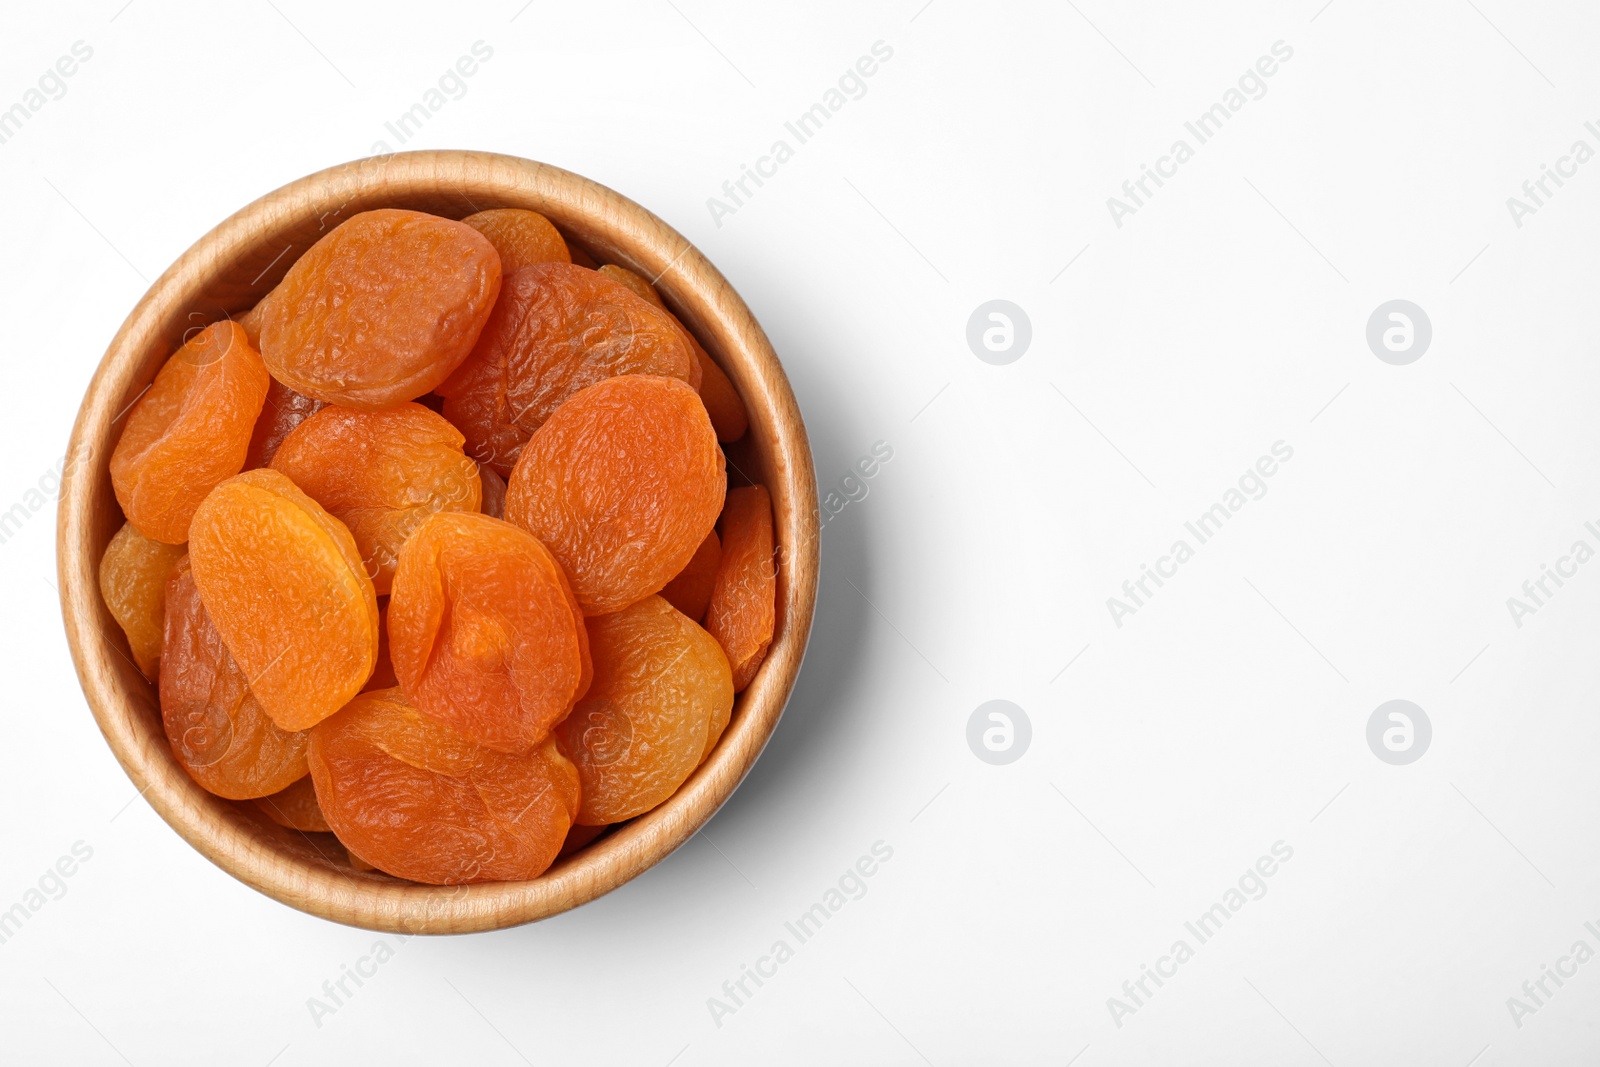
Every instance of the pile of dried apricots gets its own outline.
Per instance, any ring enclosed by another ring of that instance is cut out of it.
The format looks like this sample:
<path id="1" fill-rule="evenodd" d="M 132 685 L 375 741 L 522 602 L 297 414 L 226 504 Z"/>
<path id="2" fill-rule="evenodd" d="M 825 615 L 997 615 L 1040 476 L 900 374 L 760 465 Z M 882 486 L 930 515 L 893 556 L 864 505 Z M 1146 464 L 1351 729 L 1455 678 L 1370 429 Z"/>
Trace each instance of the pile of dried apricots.
<path id="1" fill-rule="evenodd" d="M 164 728 L 175 758 L 199 785 L 296 831 L 335 833 L 355 866 L 433 885 L 535 878 L 560 855 L 667 800 L 713 750 L 774 637 L 776 569 L 770 496 L 760 484 L 729 488 L 722 445 L 745 434 L 749 419 L 733 384 L 644 279 L 617 265 L 598 266 L 535 211 L 496 208 L 456 221 L 411 210 L 379 209 L 353 216 L 310 247 L 254 310 L 203 328 L 173 354 L 129 411 L 109 469 L 126 522 L 100 561 L 100 590 L 144 675 L 157 682 Z"/>

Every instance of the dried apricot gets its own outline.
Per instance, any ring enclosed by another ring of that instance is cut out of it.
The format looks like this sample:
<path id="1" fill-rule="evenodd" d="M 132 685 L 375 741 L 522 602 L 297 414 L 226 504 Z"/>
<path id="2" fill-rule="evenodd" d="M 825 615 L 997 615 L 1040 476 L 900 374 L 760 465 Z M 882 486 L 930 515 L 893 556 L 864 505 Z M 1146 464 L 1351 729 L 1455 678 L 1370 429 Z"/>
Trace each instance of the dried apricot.
<path id="1" fill-rule="evenodd" d="M 467 437 L 469 454 L 508 476 L 527 440 L 566 399 L 588 386 L 617 375 L 646 374 L 690 380 L 694 357 L 675 321 L 607 276 L 567 263 L 546 263 L 523 268 L 507 278 L 503 294 L 469 359 L 437 390 L 446 398 L 444 413 Z"/>
<path id="2" fill-rule="evenodd" d="M 660 595 L 687 617 L 698 623 L 705 615 L 721 559 L 721 546 L 715 531 L 709 532 L 685 568 L 662 589 Z"/>
<path id="3" fill-rule="evenodd" d="M 165 731 L 176 760 L 198 784 L 217 795 L 238 801 L 277 793 L 306 774 L 306 735 L 282 730 L 263 709 L 205 607 L 192 574 L 189 559 L 180 560 L 167 584 L 164 647 L 161 663 L 159 694 Z"/>
<path id="4" fill-rule="evenodd" d="M 536 746 L 582 693 L 586 645 L 581 639 L 582 621 L 557 561 L 537 540 L 521 529 L 481 514 L 439 513 L 423 522 L 405 545 L 395 576 L 388 617 L 391 656 L 396 676 L 412 705 L 478 744 L 507 753 L 523 753 Z"/>
<path id="5" fill-rule="evenodd" d="M 535 535 L 559 561 L 586 616 L 616 611 L 654 593 L 685 568 L 713 526 L 727 487 L 723 457 L 705 410 L 697 395 L 681 380 L 647 375 L 628 375 L 606 379 L 574 395 L 532 436 L 508 483 L 506 518 Z"/>
<path id="6" fill-rule="evenodd" d="M 748 430 L 748 417 L 741 398 L 725 373 L 711 358 L 693 334 L 674 317 L 695 353 L 696 365 L 689 380 L 704 402 L 720 441 L 729 442 L 740 439 Z M 600 272 L 618 281 L 668 314 L 672 314 L 653 286 L 638 274 L 616 265 L 600 267 Z"/>
<path id="7" fill-rule="evenodd" d="M 521 755 L 505 754 L 476 744 L 411 706 L 398 688 L 361 694 L 339 713 L 311 729 L 308 761 L 319 805 L 330 827 L 349 850 L 388 874 L 430 884 L 532 879 L 544 871 L 557 856 L 579 807 L 578 773 L 551 739 Z"/>
<path id="8" fill-rule="evenodd" d="M 274 379 L 270 383 L 263 408 L 255 424 L 244 466 L 246 470 L 269 466 L 282 443 L 300 423 L 326 406 L 324 402 L 295 392 Z"/>
<path id="9" fill-rule="evenodd" d="M 284 789 L 271 795 L 254 799 L 252 803 L 276 823 L 287 828 L 305 832 L 331 832 L 331 828 L 324 817 L 317 803 L 313 783 L 308 774 Z"/>
<path id="10" fill-rule="evenodd" d="M 730 488 L 721 520 L 722 556 L 705 618 L 705 627 L 719 641 L 732 665 L 735 691 L 741 691 L 748 686 L 765 657 L 773 636 L 775 625 L 776 576 L 772 511 L 769 494 L 763 485 Z"/>
<path id="11" fill-rule="evenodd" d="M 98 574 L 99 586 L 106 605 L 126 635 L 135 663 L 148 679 L 156 681 L 163 646 L 164 606 L 167 580 L 174 566 L 185 554 L 186 548 L 148 539 L 128 522 L 112 537 L 101 559 Z"/>
<path id="12" fill-rule="evenodd" d="M 478 469 L 481 483 L 481 513 L 503 520 L 505 509 L 506 481 L 487 464 L 481 464 Z"/>
<path id="13" fill-rule="evenodd" d="M 612 823 L 646 812 L 668 798 L 694 770 L 706 749 L 710 724 L 719 714 L 725 723 L 735 695 L 728 661 L 715 639 L 661 598 L 653 595 L 621 611 L 587 619 L 594 664 L 594 681 L 588 694 L 553 732 L 576 767 L 582 784 L 578 823 L 589 825 Z"/>
<path id="14" fill-rule="evenodd" d="M 182 346 L 164 365 L 147 391 L 135 402 L 109 464 L 115 495 L 126 517 L 144 536 L 170 544 L 184 544 L 195 509 L 216 485 L 242 470 L 254 426 L 268 389 L 268 375 L 260 357 L 237 324 L 226 320 L 211 324 Z"/>
<path id="15" fill-rule="evenodd" d="M 263 302 L 261 330 L 262 354 L 273 376 L 295 391 L 324 401 L 370 410 L 421 397 L 449 376 L 472 350 L 499 294 L 501 277 L 500 258 L 488 240 L 471 226 L 424 213 L 397 209 L 381 209 L 360 213 L 335 228 L 305 253 Z"/>
<path id="16" fill-rule="evenodd" d="M 465 217 L 461 221 L 484 235 L 500 255 L 503 275 L 508 276 L 522 267 L 545 262 L 572 263 L 572 257 L 564 240 L 554 225 L 544 216 L 531 210 L 515 209 L 489 209 Z"/>
<path id="17" fill-rule="evenodd" d="M 242 473 L 216 487 L 197 511 L 191 532 L 190 555 L 195 580 L 211 618 L 250 681 L 251 691 L 273 721 L 286 730 L 301 730 L 334 713 L 362 688 L 373 672 L 378 646 L 378 616 L 374 591 L 350 531 L 278 471 L 263 469 Z"/>
<path id="18" fill-rule="evenodd" d="M 418 403 L 405 403 L 375 412 L 330 405 L 306 419 L 284 440 L 271 464 L 349 528 L 379 596 L 388 594 L 401 548 L 414 529 L 435 511 L 479 511 L 482 491 L 476 464 L 462 453 L 463 437 L 447 420 Z"/>

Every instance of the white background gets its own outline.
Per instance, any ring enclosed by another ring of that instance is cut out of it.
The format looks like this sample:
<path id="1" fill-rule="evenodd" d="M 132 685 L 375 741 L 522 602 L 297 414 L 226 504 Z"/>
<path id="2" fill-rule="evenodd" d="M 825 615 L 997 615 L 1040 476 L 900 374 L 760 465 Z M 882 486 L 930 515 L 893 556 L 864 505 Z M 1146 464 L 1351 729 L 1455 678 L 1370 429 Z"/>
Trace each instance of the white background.
<path id="1" fill-rule="evenodd" d="M 0 107 L 10 106 L 80 39 L 94 55 L 0 152 L 7 417 L 0 421 L 0 511 L 20 502 L 59 461 L 82 392 L 106 344 L 151 279 L 224 216 L 288 180 L 398 143 L 384 130 L 480 39 L 494 55 L 406 147 L 485 148 L 549 161 L 620 189 L 681 229 L 730 277 L 771 334 L 800 398 L 825 489 L 881 439 L 894 456 L 826 529 L 818 622 L 798 689 L 767 754 L 706 831 L 645 876 L 581 910 L 517 931 L 406 942 L 338 1012 L 315 1021 L 307 1003 L 378 940 L 274 904 L 207 864 L 135 796 L 85 709 L 58 621 L 51 501 L 0 547 L 8 692 L 0 733 L 0 910 L 81 840 L 94 855 L 0 952 L 0 1059 L 81 1064 L 424 1062 L 674 1064 L 1583 1064 L 1600 1055 L 1600 959 L 1516 1024 L 1506 1002 L 1600 923 L 1598 658 L 1600 563 L 1590 563 L 1517 628 L 1505 602 L 1600 519 L 1595 304 L 1600 161 L 1584 167 L 1518 228 L 1505 202 L 1600 119 L 1599 16 L 1586 5 L 1485 0 L 1191 3 L 728 3 L 711 0 L 375 5 L 369 13 L 303 0 L 214 4 L 100 0 L 0 12 Z M 1105 602 L 1281 439 L 1294 458 L 1136 614 L 1115 625 Z M 1139 212 L 1115 226 L 1105 205 L 1281 39 L 1294 56 Z M 716 222 L 705 204 L 880 40 L 893 58 L 737 212 Z M 1279 840 L 1294 858 L 1136 1013 L 1115 1022 L 1107 1005 Z M 707 1006 L 878 840 L 894 857 L 732 1016 Z M 1433 721 L 1432 748 L 1409 767 L 1384 764 L 1366 746 L 1367 717 L 1395 697 L 1416 701 Z M 1411 366 L 1381 363 L 1364 341 L 1368 315 L 1396 297 L 1426 309 L 1434 341 Z M 967 348 L 967 316 L 994 297 L 1026 309 L 1034 341 L 1017 362 L 993 367 Z M 968 715 L 1000 697 L 1027 710 L 1034 738 L 1018 762 L 991 767 L 967 748 Z"/>

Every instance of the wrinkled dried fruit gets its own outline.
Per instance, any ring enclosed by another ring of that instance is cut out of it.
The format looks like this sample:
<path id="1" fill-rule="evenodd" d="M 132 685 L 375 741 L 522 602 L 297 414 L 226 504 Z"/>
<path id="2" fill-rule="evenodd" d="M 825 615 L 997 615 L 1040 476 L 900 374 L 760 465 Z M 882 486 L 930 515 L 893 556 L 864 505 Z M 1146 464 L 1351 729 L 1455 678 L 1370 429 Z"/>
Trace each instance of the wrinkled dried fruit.
<path id="1" fill-rule="evenodd" d="M 258 798 L 253 801 L 254 805 L 275 822 L 284 827 L 304 832 L 330 832 L 331 828 L 324 817 L 317 803 L 313 783 L 308 774 L 284 789 L 272 795 Z"/>
<path id="2" fill-rule="evenodd" d="M 705 538 L 685 568 L 662 589 L 660 595 L 687 617 L 699 623 L 705 615 L 721 559 L 721 546 L 714 529 Z"/>
<path id="3" fill-rule="evenodd" d="M 283 442 L 300 423 L 326 406 L 324 402 L 295 392 L 277 381 L 272 379 L 261 412 L 255 424 L 246 460 L 243 469 L 248 470 L 269 466 Z"/>
<path id="4" fill-rule="evenodd" d="M 734 697 L 729 663 L 714 638 L 659 597 L 652 596 L 621 611 L 588 619 L 595 678 L 588 694 L 554 732 L 578 772 L 582 785 L 578 823 L 589 825 L 613 823 L 646 812 L 668 798 L 694 770 L 706 749 L 710 724 L 719 714 L 725 723 Z"/>
<path id="5" fill-rule="evenodd" d="M 594 615 L 618 610 L 656 592 L 687 565 L 715 523 L 727 487 L 723 457 L 703 405 L 691 388 L 678 379 L 639 375 L 609 378 L 575 395 L 557 410 L 530 440 L 508 484 L 506 518 L 534 534 L 559 561 L 585 614 Z"/>
<path id="6" fill-rule="evenodd" d="M 413 531 L 431 514 L 443 511 L 478 512 L 482 498 L 477 465 L 462 452 L 464 438 L 445 418 L 416 403 L 404 403 L 375 413 L 330 405 L 304 421 L 284 441 L 271 464 L 349 528 L 378 595 L 388 594 L 401 548 Z"/>
<path id="7" fill-rule="evenodd" d="M 460 221 L 482 233 L 495 248 L 501 259 L 503 276 L 508 276 L 525 266 L 548 262 L 571 263 L 572 257 L 564 240 L 553 224 L 544 216 L 534 211 L 518 209 L 490 209 L 465 217 Z"/>
<path id="8" fill-rule="evenodd" d="M 196 513 L 190 540 L 190 562 L 207 611 L 248 678 L 256 699 L 277 724 L 287 730 L 303 730 L 338 710 L 363 687 L 373 672 L 378 646 L 378 615 L 374 590 L 350 532 L 280 472 L 264 469 L 242 473 L 215 488 Z"/>
<path id="9" fill-rule="evenodd" d="M 125 524 L 109 542 L 101 560 L 98 573 L 100 590 L 107 607 L 126 635 L 135 663 L 148 679 L 156 681 L 163 644 L 164 605 L 167 582 L 174 566 L 185 554 L 186 547 L 170 545 L 147 538 L 131 524 Z"/>
<path id="10" fill-rule="evenodd" d="M 722 556 L 705 619 L 705 627 L 722 645 L 732 666 L 735 691 L 742 691 L 754 677 L 770 646 L 775 626 L 776 578 L 771 500 L 764 485 L 730 488 L 721 521 Z"/>
<path id="11" fill-rule="evenodd" d="M 331 828 L 350 851 L 389 874 L 429 884 L 531 879 L 543 872 L 557 856 L 579 806 L 579 782 L 575 769 L 550 740 L 522 755 L 500 753 L 474 743 L 409 705 L 399 689 L 362 694 L 338 714 L 313 728 L 307 757 L 319 804 Z"/>
<path id="12" fill-rule="evenodd" d="M 549 263 L 523 268 L 507 278 L 501 299 L 470 358 L 438 390 L 446 399 L 444 415 L 466 435 L 470 455 L 508 475 L 528 439 L 565 400 L 584 388 L 617 375 L 646 374 L 690 380 L 694 357 L 675 321 L 610 278 L 572 264 Z"/>
<path id="13" fill-rule="evenodd" d="M 127 518 L 144 536 L 170 544 L 184 544 L 195 509 L 216 485 L 242 470 L 254 426 L 270 382 L 261 358 L 237 324 L 226 320 L 208 326 L 179 349 L 164 365 L 147 391 L 133 405 L 109 464 L 115 495 Z"/>
<path id="14" fill-rule="evenodd" d="M 299 393 L 332 403 L 372 410 L 422 396 L 448 377 L 471 352 L 500 292 L 500 258 L 488 240 L 471 226 L 419 212 L 381 208 L 357 214 L 309 248 L 263 302 L 261 334 L 263 356 L 272 376 Z"/>
<path id="15" fill-rule="evenodd" d="M 748 417 L 742 400 L 726 374 L 711 358 L 693 334 L 673 316 L 695 353 L 696 365 L 690 377 L 690 384 L 700 393 L 720 441 L 730 442 L 740 439 L 748 430 Z M 599 270 L 667 313 L 671 314 L 653 286 L 633 272 L 616 265 L 607 265 Z"/>
<path id="16" fill-rule="evenodd" d="M 506 486 L 506 481 L 487 464 L 483 464 L 478 467 L 482 488 L 481 495 L 482 499 L 481 513 L 499 519 L 504 519 Z"/>
<path id="17" fill-rule="evenodd" d="M 306 735 L 282 730 L 265 712 L 205 608 L 187 558 L 179 562 L 169 580 L 166 597 L 164 652 L 161 662 L 159 693 L 164 727 L 175 758 L 198 784 L 217 795 L 238 801 L 277 793 L 306 774 Z"/>
<path id="18" fill-rule="evenodd" d="M 546 548 L 522 529 L 480 514 L 441 513 L 428 518 L 407 541 L 395 576 L 388 617 L 391 657 L 401 686 L 413 706 L 476 743 L 507 753 L 526 752 L 539 743 L 584 691 L 586 651 L 581 619 L 559 566 Z"/>

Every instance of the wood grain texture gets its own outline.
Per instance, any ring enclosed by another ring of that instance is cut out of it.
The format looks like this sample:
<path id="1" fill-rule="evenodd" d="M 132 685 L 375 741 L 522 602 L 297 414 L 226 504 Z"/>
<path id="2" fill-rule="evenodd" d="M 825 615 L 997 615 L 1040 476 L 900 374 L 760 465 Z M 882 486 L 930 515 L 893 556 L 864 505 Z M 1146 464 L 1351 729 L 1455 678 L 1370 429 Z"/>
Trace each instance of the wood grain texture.
<path id="1" fill-rule="evenodd" d="M 69 444 L 58 519 L 58 566 L 64 623 L 82 688 L 107 742 L 144 798 L 179 834 L 224 870 L 276 900 L 330 920 L 379 931 L 428 934 L 482 931 L 538 920 L 592 900 L 638 875 L 690 838 L 735 790 L 772 734 L 798 673 L 809 636 L 819 578 L 815 476 L 804 426 L 791 388 L 769 341 L 741 298 L 696 248 L 650 212 L 608 188 L 555 167 L 508 156 L 460 151 L 429 151 L 370 158 L 311 175 L 269 194 L 230 217 L 190 248 L 146 293 L 115 336 L 87 390 Z M 221 800 L 197 787 L 173 759 L 162 728 L 156 691 L 132 664 L 124 636 L 100 599 L 96 571 L 105 546 L 122 522 L 107 469 L 126 412 L 189 331 L 250 308 L 282 278 L 297 256 L 340 221 L 375 206 L 412 208 L 455 218 L 496 206 L 537 210 L 602 262 L 620 263 L 647 277 L 728 374 L 750 410 L 750 431 L 738 451 L 743 476 L 769 486 L 780 553 L 776 631 L 768 658 L 753 684 L 739 696 L 731 723 L 713 754 L 669 801 L 556 864 L 535 881 L 450 887 L 422 886 L 351 868 L 331 836 L 302 834 L 274 825 L 249 806 Z"/>

